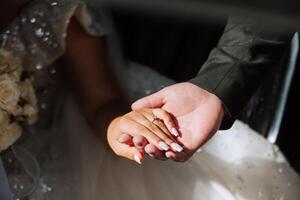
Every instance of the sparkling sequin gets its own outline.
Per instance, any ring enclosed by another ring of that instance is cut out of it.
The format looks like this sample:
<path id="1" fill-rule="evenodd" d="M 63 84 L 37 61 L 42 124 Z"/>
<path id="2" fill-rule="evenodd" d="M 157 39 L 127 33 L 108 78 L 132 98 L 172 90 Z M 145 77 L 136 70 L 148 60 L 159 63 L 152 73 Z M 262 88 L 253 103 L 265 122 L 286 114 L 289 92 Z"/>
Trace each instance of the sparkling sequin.
<path id="1" fill-rule="evenodd" d="M 57 1 L 54 1 L 50 2 L 50 5 L 53 6 L 57 6 L 58 4 L 58 2 Z"/>
<path id="2" fill-rule="evenodd" d="M 22 23 L 26 23 L 27 22 L 27 18 L 26 17 L 22 17 L 21 20 Z"/>
<path id="3" fill-rule="evenodd" d="M 45 42 L 46 42 L 50 39 L 48 37 L 44 37 L 43 40 Z"/>
<path id="4" fill-rule="evenodd" d="M 43 109 L 46 109 L 47 108 L 47 104 L 45 103 L 41 103 L 40 107 Z"/>
<path id="5" fill-rule="evenodd" d="M 41 64 L 37 64 L 36 66 L 36 70 L 40 70 L 43 69 L 43 65 Z"/>
<path id="6" fill-rule="evenodd" d="M 35 35 L 38 37 L 43 37 L 44 36 L 44 32 L 43 32 L 42 28 L 39 28 L 35 30 Z"/>
<path id="7" fill-rule="evenodd" d="M 35 19 L 34 17 L 30 19 L 31 24 L 32 23 L 36 23 L 36 17 Z"/>
<path id="8" fill-rule="evenodd" d="M 51 69 L 50 70 L 51 75 L 52 74 L 56 74 L 56 70 L 57 69 L 53 68 Z"/>
<path id="9" fill-rule="evenodd" d="M 41 189 L 43 193 L 51 192 L 52 191 L 52 187 L 48 186 L 47 184 L 43 184 L 41 187 L 43 188 Z"/>

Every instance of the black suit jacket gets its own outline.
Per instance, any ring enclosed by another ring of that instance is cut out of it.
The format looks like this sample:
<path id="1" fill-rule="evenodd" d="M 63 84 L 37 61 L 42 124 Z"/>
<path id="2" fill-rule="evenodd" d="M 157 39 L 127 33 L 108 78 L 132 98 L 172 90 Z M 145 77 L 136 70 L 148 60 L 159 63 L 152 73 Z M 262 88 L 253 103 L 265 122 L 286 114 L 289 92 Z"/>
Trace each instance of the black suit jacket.
<path id="1" fill-rule="evenodd" d="M 200 87 L 209 91 L 219 97 L 223 101 L 226 114 L 221 127 L 224 129 L 230 128 L 235 119 L 247 103 L 256 90 L 274 67 L 284 58 L 288 48 L 291 35 L 286 32 L 270 31 L 262 25 L 251 19 L 239 18 L 230 17 L 218 44 L 211 52 L 208 58 L 195 78 L 190 81 Z"/>
<path id="2" fill-rule="evenodd" d="M 189 81 L 198 86 L 213 93 L 221 99 L 224 104 L 226 114 L 220 129 L 226 129 L 230 128 L 234 121 L 266 76 L 274 66 L 282 60 L 288 47 L 291 36 L 285 32 L 269 31 L 267 27 L 259 24 L 255 20 L 235 17 L 230 17 L 225 21 L 205 21 L 199 22 L 175 21 L 165 18 L 156 18 L 152 16 L 139 16 L 128 14 L 114 15 L 126 55 L 130 59 L 145 64 L 170 77 L 179 82 L 184 81 Z"/>

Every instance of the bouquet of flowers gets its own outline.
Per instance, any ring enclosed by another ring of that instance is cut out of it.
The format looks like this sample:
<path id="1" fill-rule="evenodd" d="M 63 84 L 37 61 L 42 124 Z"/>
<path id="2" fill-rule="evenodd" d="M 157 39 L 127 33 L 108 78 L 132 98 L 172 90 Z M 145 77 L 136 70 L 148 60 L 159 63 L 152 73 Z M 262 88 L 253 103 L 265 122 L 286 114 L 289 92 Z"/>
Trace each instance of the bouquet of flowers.
<path id="1" fill-rule="evenodd" d="M 6 149 L 11 145 L 21 136 L 22 132 L 22 124 L 27 123 L 31 124 L 35 122 L 37 118 L 38 109 L 37 108 L 37 101 L 34 89 L 32 83 L 32 79 L 24 70 L 19 60 L 13 57 L 11 53 L 0 48 L 0 152 Z"/>

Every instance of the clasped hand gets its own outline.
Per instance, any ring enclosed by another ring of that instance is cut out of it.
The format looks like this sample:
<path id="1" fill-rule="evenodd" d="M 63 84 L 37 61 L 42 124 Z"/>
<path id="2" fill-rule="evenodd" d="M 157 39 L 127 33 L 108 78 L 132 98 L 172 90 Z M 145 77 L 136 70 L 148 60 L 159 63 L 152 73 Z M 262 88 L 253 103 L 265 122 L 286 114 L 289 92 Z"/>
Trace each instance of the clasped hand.
<path id="1" fill-rule="evenodd" d="M 158 92 L 139 100 L 132 105 L 133 111 L 125 115 L 115 119 L 109 126 L 107 135 L 110 146 L 116 154 L 136 161 L 142 163 L 145 153 L 152 157 L 163 160 L 169 158 L 178 161 L 186 161 L 204 144 L 214 135 L 219 128 L 223 118 L 223 106 L 221 100 L 213 94 L 190 83 L 180 83 L 165 88 Z M 155 120 L 157 118 L 160 120 Z"/>

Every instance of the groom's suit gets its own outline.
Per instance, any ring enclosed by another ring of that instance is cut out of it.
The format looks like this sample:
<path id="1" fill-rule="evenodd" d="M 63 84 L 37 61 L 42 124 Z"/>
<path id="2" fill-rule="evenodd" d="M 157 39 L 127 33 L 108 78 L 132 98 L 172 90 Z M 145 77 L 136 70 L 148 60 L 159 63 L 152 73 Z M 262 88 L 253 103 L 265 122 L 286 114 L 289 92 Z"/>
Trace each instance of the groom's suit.
<path id="1" fill-rule="evenodd" d="M 220 39 L 216 47 L 211 52 L 206 62 L 204 63 L 196 77 L 191 80 L 191 82 L 213 93 L 221 99 L 227 111 L 227 115 L 222 124 L 222 128 L 230 128 L 235 119 L 244 107 L 262 82 L 276 65 L 285 58 L 289 44 L 290 34 L 277 32 L 270 32 L 254 21 L 249 19 L 245 19 L 229 18 L 228 22 Z"/>
<path id="2" fill-rule="evenodd" d="M 139 17 L 127 15 L 116 16 L 116 18 L 122 41 L 125 48 L 126 56 L 135 61 L 143 63 L 180 82 L 189 80 L 194 84 L 213 93 L 221 99 L 227 112 L 222 124 L 221 128 L 224 129 L 230 128 L 236 118 L 272 68 L 284 58 L 288 48 L 291 37 L 289 34 L 271 31 L 271 33 L 251 19 L 247 19 L 229 18 L 227 22 L 211 21 L 203 21 L 202 23 L 180 22 L 175 23 L 167 19 L 154 19 L 150 17 Z"/>

